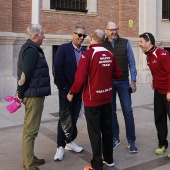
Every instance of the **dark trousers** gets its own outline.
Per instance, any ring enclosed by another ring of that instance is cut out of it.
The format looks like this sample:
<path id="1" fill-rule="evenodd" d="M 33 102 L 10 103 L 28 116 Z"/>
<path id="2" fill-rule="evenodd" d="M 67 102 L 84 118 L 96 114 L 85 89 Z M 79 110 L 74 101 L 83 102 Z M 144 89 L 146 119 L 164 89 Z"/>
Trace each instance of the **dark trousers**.
<path id="1" fill-rule="evenodd" d="M 112 120 L 112 112 L 111 103 L 105 105 L 90 107 L 85 107 L 85 115 L 87 123 L 87 127 L 90 141 L 92 149 L 93 155 L 91 162 L 92 167 L 96 170 L 101 170 L 103 169 L 102 154 L 104 159 L 107 163 L 113 163 L 113 139 Z"/>
<path id="2" fill-rule="evenodd" d="M 168 116 L 167 112 L 168 102 L 166 98 L 166 94 L 161 94 L 156 90 L 154 90 L 154 113 L 155 125 L 157 130 L 157 134 L 159 143 L 158 145 L 161 147 L 164 146 L 168 147 L 167 135 L 168 135 L 167 118 L 167 114 Z"/>
<path id="3" fill-rule="evenodd" d="M 70 113 L 72 118 L 73 131 L 75 131 L 76 132 L 73 139 L 71 140 L 74 140 L 76 138 L 77 134 L 77 126 L 76 126 L 80 111 L 81 107 L 82 100 L 81 98 L 81 94 L 79 93 L 74 95 L 72 103 L 71 101 L 70 103 L 67 99 L 68 90 L 64 89 L 60 90 L 59 91 L 59 111 L 65 110 L 69 108 L 70 109 Z M 66 143 L 68 143 L 72 142 L 67 140 L 63 130 L 61 126 L 60 120 L 59 118 L 58 124 L 58 128 L 57 143 L 58 147 L 63 146 L 61 147 L 65 147 Z"/>

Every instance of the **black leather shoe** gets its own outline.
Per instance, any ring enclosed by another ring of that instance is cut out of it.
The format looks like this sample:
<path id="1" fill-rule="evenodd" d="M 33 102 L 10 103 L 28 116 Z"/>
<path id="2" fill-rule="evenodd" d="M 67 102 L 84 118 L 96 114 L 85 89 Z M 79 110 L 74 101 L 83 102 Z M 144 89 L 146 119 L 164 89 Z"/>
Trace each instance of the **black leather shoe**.
<path id="1" fill-rule="evenodd" d="M 35 166 L 40 166 L 41 165 L 45 164 L 45 160 L 43 159 L 38 159 L 35 155 L 34 157 L 34 162 Z M 23 166 L 25 169 L 25 163 L 23 161 Z M 38 169 L 34 169 L 36 170 L 38 170 L 40 169 L 37 167 Z"/>

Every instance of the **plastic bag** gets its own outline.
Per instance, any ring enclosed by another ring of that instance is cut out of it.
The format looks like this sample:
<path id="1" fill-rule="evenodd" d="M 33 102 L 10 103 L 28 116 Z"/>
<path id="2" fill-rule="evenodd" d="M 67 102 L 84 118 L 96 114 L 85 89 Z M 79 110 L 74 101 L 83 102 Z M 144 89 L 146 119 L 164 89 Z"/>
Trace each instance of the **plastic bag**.
<path id="1" fill-rule="evenodd" d="M 9 102 L 14 101 L 12 103 L 6 106 L 6 108 L 11 114 L 17 111 L 21 106 L 21 104 L 18 99 L 11 96 L 6 96 L 5 99 L 8 103 Z"/>
<path id="2" fill-rule="evenodd" d="M 59 116 L 61 125 L 67 139 L 71 141 L 72 140 L 73 130 L 72 121 L 70 113 L 70 110 L 68 109 L 60 111 L 59 112 Z"/>

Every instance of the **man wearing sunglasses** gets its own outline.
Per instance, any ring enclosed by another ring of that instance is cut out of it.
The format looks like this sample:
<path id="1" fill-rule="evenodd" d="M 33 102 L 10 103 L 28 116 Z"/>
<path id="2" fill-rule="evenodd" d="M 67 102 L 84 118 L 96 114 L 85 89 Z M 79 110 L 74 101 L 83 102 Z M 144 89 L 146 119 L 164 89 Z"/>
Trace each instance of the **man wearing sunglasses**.
<path id="1" fill-rule="evenodd" d="M 54 160 L 59 161 L 63 160 L 64 152 L 64 148 L 67 150 L 71 150 L 75 152 L 80 152 L 84 149 L 83 148 L 79 146 L 73 141 L 77 136 L 77 128 L 76 126 L 80 111 L 82 101 L 81 96 L 81 92 L 75 95 L 73 101 L 70 103 L 67 99 L 67 95 L 74 81 L 75 72 L 76 72 L 80 57 L 85 50 L 85 48 L 81 46 L 81 45 L 86 37 L 86 31 L 85 27 L 80 25 L 76 25 L 73 29 L 73 33 L 72 35 L 73 37 L 71 42 L 60 45 L 55 55 L 54 60 L 54 81 L 59 91 L 59 114 L 60 118 L 58 122 L 57 145 L 57 150 L 55 155 L 54 156 Z M 61 123 L 61 118 L 64 114 L 66 110 L 70 112 L 72 124 L 73 132 L 73 134 L 69 140 L 67 136 L 66 138 L 67 133 L 64 133 L 62 124 Z"/>
<path id="2" fill-rule="evenodd" d="M 112 146 L 113 142 L 112 119 L 111 97 L 112 93 L 112 78 L 121 78 L 122 72 L 115 57 L 111 52 L 104 48 L 102 44 L 104 40 L 105 35 L 103 31 L 98 29 L 91 34 L 90 41 L 90 45 L 88 50 L 84 52 L 80 60 L 78 68 L 75 76 L 75 80 L 70 90 L 72 94 L 68 93 L 67 98 L 71 102 L 74 97 L 77 93 L 83 89 L 83 97 L 86 121 L 87 121 L 87 127 L 91 145 L 93 153 L 93 158 L 92 156 L 91 164 L 84 167 L 84 170 L 103 170 L 103 163 L 110 167 L 114 166 Z"/>
<path id="3" fill-rule="evenodd" d="M 155 125 L 157 130 L 158 142 L 158 147 L 155 151 L 155 154 L 160 155 L 164 153 L 168 147 L 167 134 L 168 136 L 167 117 L 168 117 L 167 113 L 169 113 L 170 91 L 170 53 L 163 49 L 159 48 L 155 46 L 155 40 L 154 36 L 150 33 L 146 32 L 138 36 L 140 37 L 139 45 L 144 53 L 147 55 L 147 64 L 149 67 L 151 71 L 153 80 L 152 84 L 152 88 L 154 91 L 154 113 Z M 168 156 L 170 159 L 170 154 Z"/>
<path id="4" fill-rule="evenodd" d="M 126 135 L 128 143 L 127 147 L 128 147 L 130 153 L 137 153 L 138 151 L 137 147 L 135 145 L 136 136 L 135 133 L 135 126 L 132 107 L 131 93 L 134 93 L 136 90 L 136 81 L 137 71 L 136 71 L 134 55 L 132 50 L 130 42 L 127 39 L 119 37 L 118 32 L 119 28 L 117 26 L 114 22 L 108 22 L 106 25 L 105 29 L 105 33 L 107 37 L 105 38 L 104 47 L 108 49 L 110 51 L 114 53 L 122 70 L 123 74 L 122 78 L 120 79 L 115 79 L 113 80 L 112 89 L 112 101 L 113 123 L 113 134 L 114 138 L 113 143 L 113 149 L 115 149 L 121 142 L 119 136 L 119 126 L 116 111 L 116 97 L 117 93 L 121 104 L 121 105 L 124 117 L 126 129 Z M 131 84 L 129 81 L 129 73 L 130 71 L 131 80 Z"/>

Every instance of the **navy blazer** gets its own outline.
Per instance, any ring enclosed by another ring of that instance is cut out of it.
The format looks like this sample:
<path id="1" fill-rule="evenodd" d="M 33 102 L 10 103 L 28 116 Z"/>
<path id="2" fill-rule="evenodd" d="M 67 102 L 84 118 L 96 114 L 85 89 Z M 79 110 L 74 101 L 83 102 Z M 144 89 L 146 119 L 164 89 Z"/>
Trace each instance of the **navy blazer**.
<path id="1" fill-rule="evenodd" d="M 74 81 L 75 75 L 77 68 L 76 58 L 73 45 L 72 46 L 72 42 L 68 42 L 70 43 L 67 43 L 60 45 L 55 55 L 54 60 L 54 72 L 55 70 L 54 77 L 54 82 L 57 86 L 58 89 L 63 89 L 65 88 L 69 90 L 71 87 Z M 86 50 L 83 46 L 81 50 L 82 52 L 82 53 Z"/>

